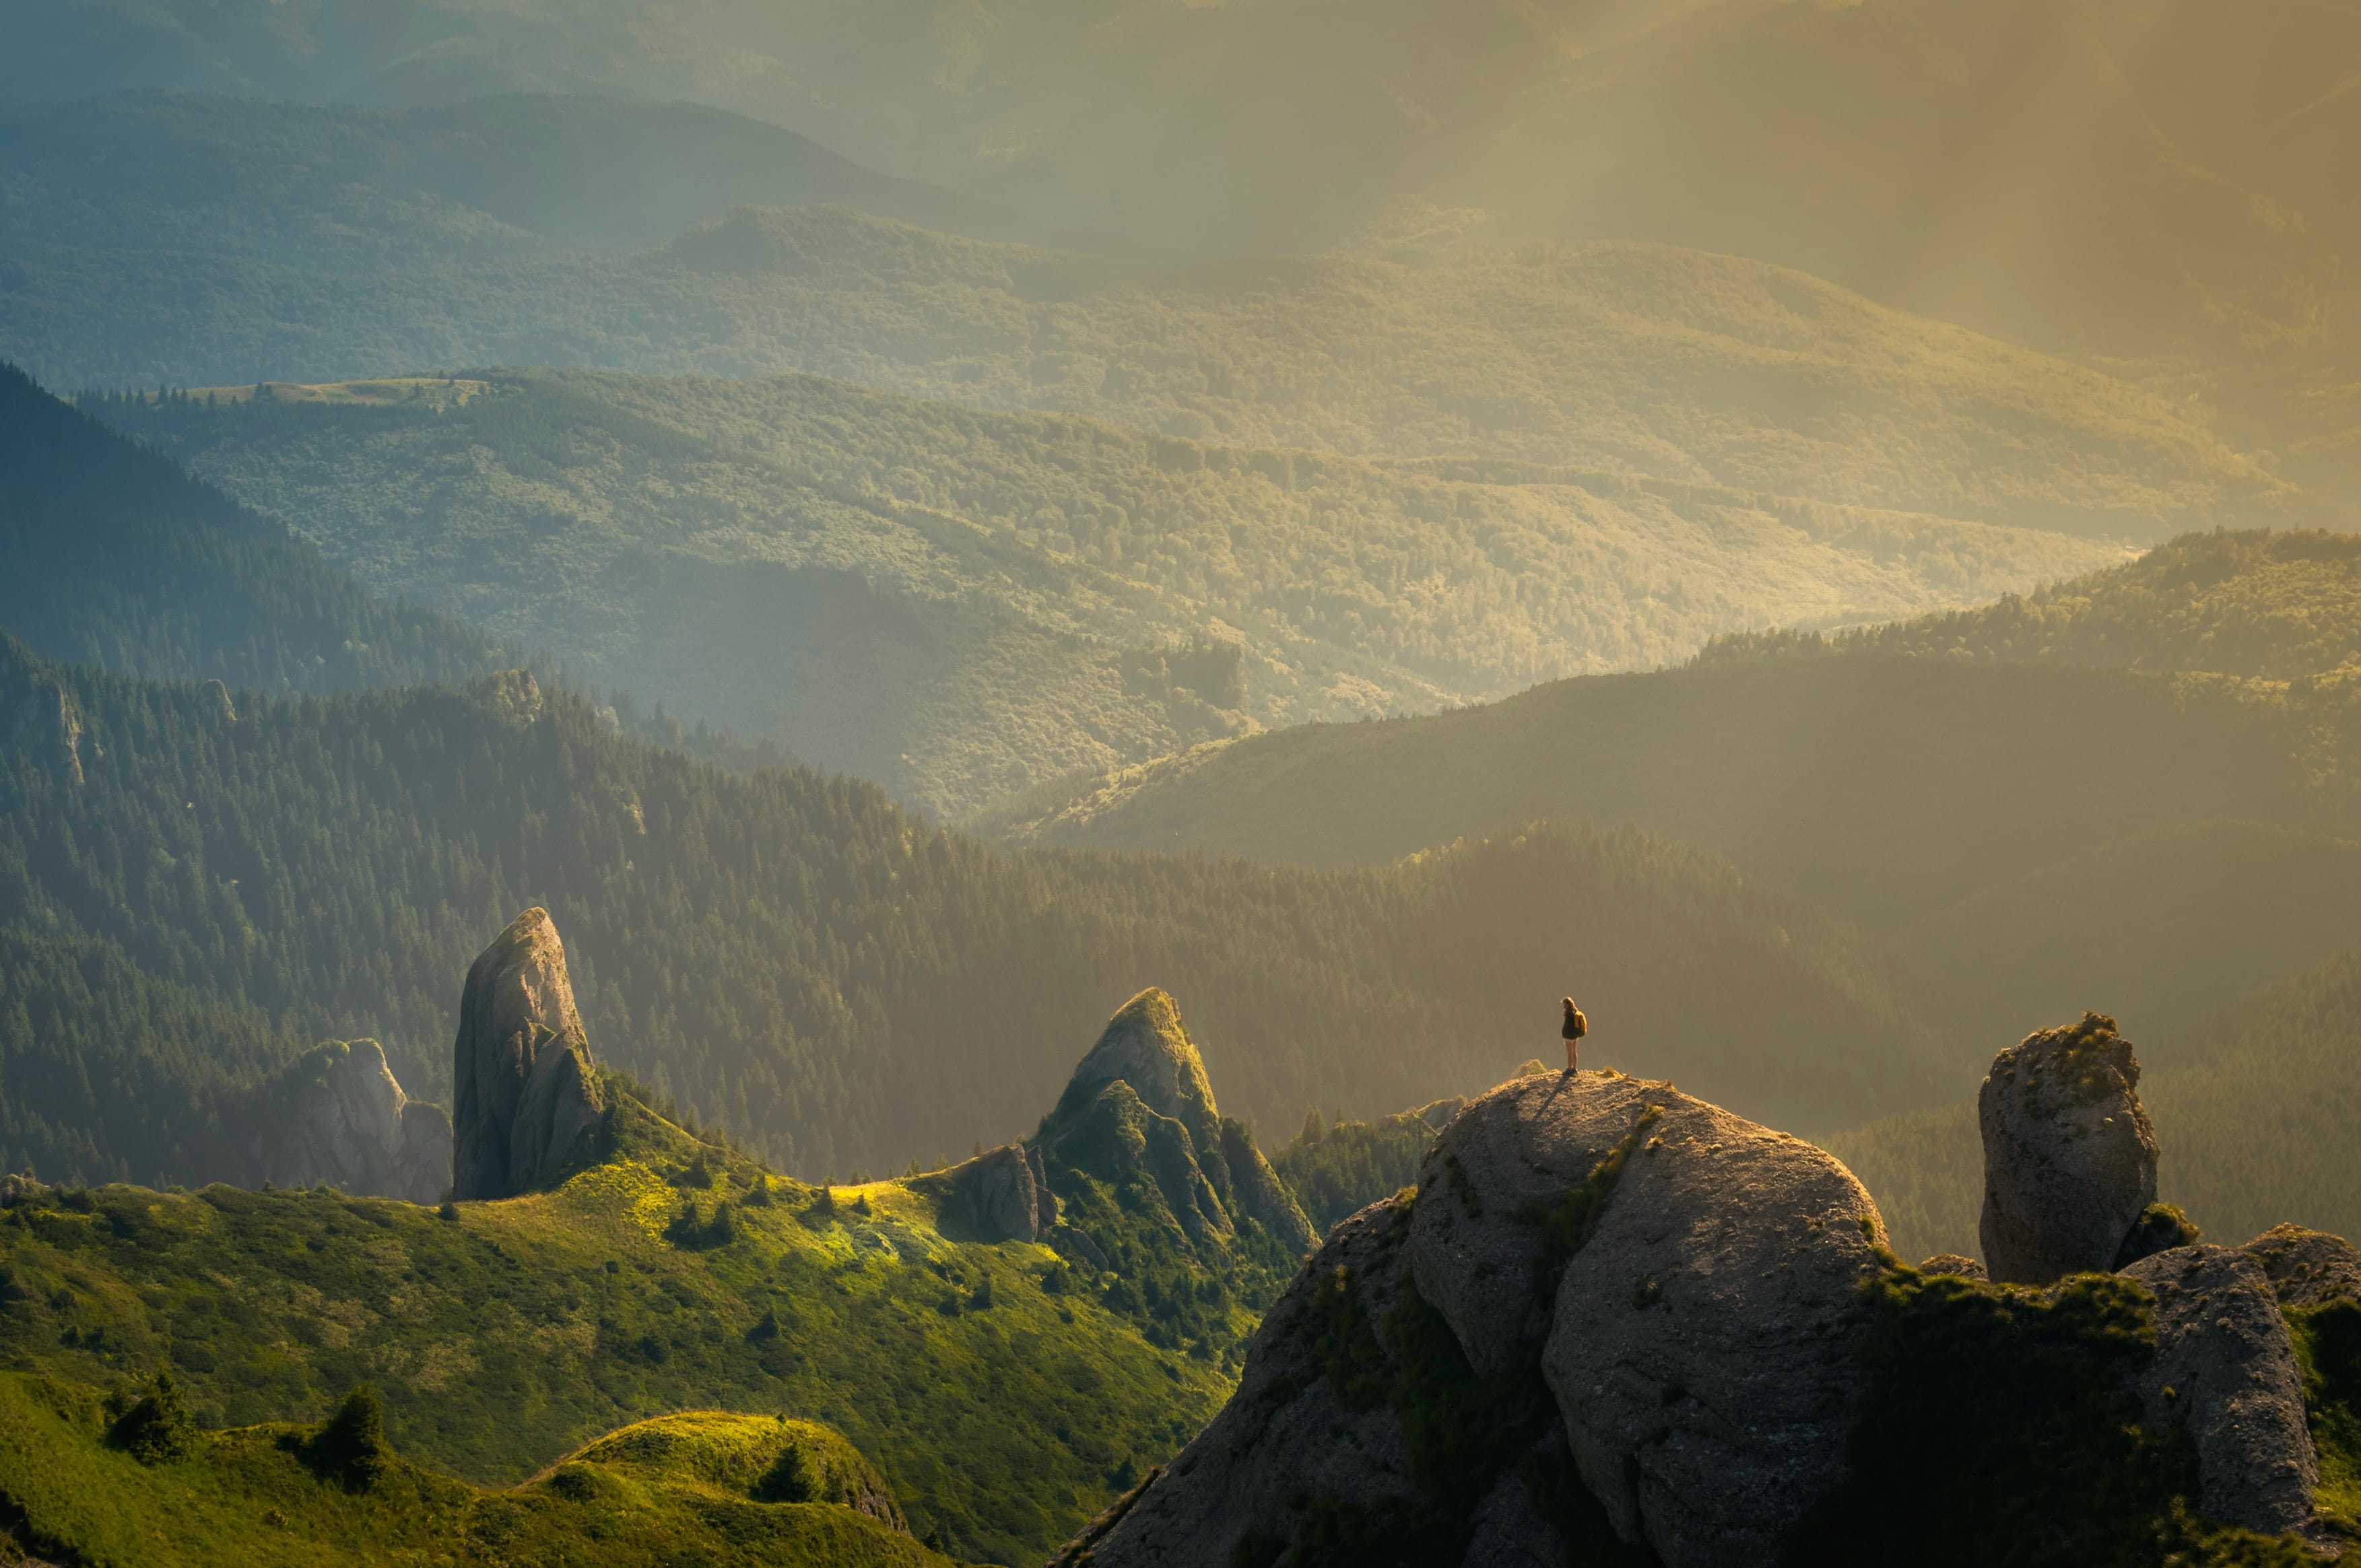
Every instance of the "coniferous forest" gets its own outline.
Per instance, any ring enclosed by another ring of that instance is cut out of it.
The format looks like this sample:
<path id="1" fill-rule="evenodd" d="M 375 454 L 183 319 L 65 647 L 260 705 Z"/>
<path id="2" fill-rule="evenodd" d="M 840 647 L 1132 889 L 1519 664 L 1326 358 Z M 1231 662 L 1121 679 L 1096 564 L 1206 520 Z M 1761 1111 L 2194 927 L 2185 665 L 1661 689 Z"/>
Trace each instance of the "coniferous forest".
<path id="1" fill-rule="evenodd" d="M 0 10 L 0 1567 L 1665 1568 L 2291 1568 L 2361 1562 L 2361 15 L 2344 0 L 1929 0 L 1183 5 L 601 0 L 56 0 Z"/>

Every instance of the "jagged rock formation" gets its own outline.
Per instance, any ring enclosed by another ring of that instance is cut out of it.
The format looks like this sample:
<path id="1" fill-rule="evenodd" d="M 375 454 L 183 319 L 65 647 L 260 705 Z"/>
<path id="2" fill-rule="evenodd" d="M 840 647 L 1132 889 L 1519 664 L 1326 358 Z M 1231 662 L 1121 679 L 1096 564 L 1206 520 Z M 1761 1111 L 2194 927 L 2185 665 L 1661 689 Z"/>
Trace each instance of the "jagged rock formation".
<path id="1" fill-rule="evenodd" d="M 459 1199 L 502 1199 L 554 1185 L 590 1155 L 606 1110 L 572 992 L 559 935 L 546 911 L 536 906 L 521 914 L 476 959 L 466 981 L 455 1047 L 454 1190 Z"/>
<path id="2" fill-rule="evenodd" d="M 1781 1535 L 1838 1482 L 1868 1322 L 1856 1291 L 1878 1263 L 1883 1223 L 1861 1188 L 1830 1156 L 1656 1083 L 1597 1073 L 1520 1079 L 1469 1104 L 1431 1147 L 1413 1201 L 1387 1200 L 1341 1223 L 1268 1316 L 1252 1345 L 1239 1392 L 1214 1422 L 1115 1519 L 1103 1522 L 1090 1549 L 1099 1568 L 1160 1563 L 1286 1562 L 1290 1541 L 1380 1541 L 1397 1561 L 1565 1562 L 1563 1530 L 1531 1497 L 1526 1477 L 1558 1465 L 1563 1492 L 1587 1493 L 1605 1508 L 1598 1530 L 1650 1546 L 1673 1566 L 1772 1562 Z M 1438 1431 L 1436 1411 L 1458 1411 L 1459 1431 Z"/>
<path id="3" fill-rule="evenodd" d="M 2088 1013 L 2076 1025 L 2035 1033 L 1998 1056 L 1979 1093 L 1979 1117 L 1985 1156 L 1985 1190 L 1979 1234 L 1985 1263 L 1994 1280 L 2042 1285 L 2071 1273 L 2114 1270 L 2134 1228 L 2156 1201 L 2157 1140 L 2136 1091 L 2140 1072 L 2135 1053 L 2108 1017 Z"/>
<path id="4" fill-rule="evenodd" d="M 2241 1248 L 2263 1267 L 2282 1309 L 2314 1308 L 2337 1299 L 2361 1302 L 2361 1252 L 2342 1237 L 2283 1223 Z"/>
<path id="5" fill-rule="evenodd" d="M 1171 1211 L 1194 1240 L 1228 1236 L 1239 1219 L 1251 1219 L 1290 1251 L 1301 1255 L 1316 1241 L 1309 1222 L 1242 1124 L 1220 1115 L 1198 1051 L 1190 1040 L 1171 997 L 1152 987 L 1136 995 L 1116 1013 L 1081 1064 L 1035 1140 L 1036 1147 L 1106 1179 L 1126 1168 L 1148 1170 Z"/>
<path id="6" fill-rule="evenodd" d="M 222 722 L 235 724 L 237 720 L 237 713 L 229 689 L 224 682 L 215 677 L 203 682 L 201 692 L 205 702 L 214 711 Z"/>
<path id="7" fill-rule="evenodd" d="M 423 1204 L 436 1201 L 452 1182 L 453 1139 L 450 1120 L 436 1105 L 410 1101 L 390 1069 L 379 1042 L 365 1040 L 325 1043 L 291 1064 L 260 1091 L 249 1112 L 248 1145 L 258 1178 L 285 1186 L 326 1182 L 348 1193 L 387 1196 Z"/>
<path id="8" fill-rule="evenodd" d="M 1059 1223 L 1059 1201 L 1049 1187 L 1038 1152 L 1013 1143 L 990 1150 L 943 1173 L 943 1202 L 939 1221 L 946 1233 L 963 1240 L 1038 1242 L 1052 1235 Z"/>
<path id="9" fill-rule="evenodd" d="M 2185 1430 L 2195 1442 L 2202 1469 L 2201 1511 L 2209 1519 L 2274 1535 L 2310 1528 L 2319 1472 L 2306 1416 L 2302 1378 L 2270 1276 L 2257 1257 L 2222 1246 L 2198 1245 L 2158 1252 L 2121 1271 L 2155 1292 L 2156 1356 L 2140 1377 L 2139 1391 L 2150 1427 Z"/>

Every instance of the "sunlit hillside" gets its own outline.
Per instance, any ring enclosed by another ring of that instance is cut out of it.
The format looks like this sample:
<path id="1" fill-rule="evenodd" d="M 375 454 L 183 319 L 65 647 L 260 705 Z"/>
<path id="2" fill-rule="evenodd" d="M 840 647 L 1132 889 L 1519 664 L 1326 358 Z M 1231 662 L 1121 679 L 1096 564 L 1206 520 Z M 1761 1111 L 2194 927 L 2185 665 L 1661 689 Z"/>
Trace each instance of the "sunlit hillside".
<path id="1" fill-rule="evenodd" d="M 946 814 L 1078 769 L 1124 763 L 1257 726 L 1435 708 L 1578 671 L 1642 667 L 1684 657 L 1715 632 L 1765 623 L 1846 624 L 1980 599 L 2120 557 L 2116 548 L 2059 535 L 1577 470 L 1393 465 L 1301 451 L 1219 445 L 1063 416 L 992 414 L 807 378 L 746 381 L 532 371 L 484 375 L 485 393 L 460 400 L 426 382 L 393 404 L 213 394 L 89 406 L 296 531 L 372 590 L 426 603 L 561 658 L 578 674 L 696 709 L 743 735 L 879 781 L 903 800 Z"/>

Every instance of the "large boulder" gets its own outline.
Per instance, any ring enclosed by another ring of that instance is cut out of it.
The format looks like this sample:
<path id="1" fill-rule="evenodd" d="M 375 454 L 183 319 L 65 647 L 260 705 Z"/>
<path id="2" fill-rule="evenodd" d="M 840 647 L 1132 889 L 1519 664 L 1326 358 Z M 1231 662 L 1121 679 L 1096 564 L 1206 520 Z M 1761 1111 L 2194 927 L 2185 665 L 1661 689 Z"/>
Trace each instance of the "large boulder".
<path id="1" fill-rule="evenodd" d="M 1984 1152 L 1985 1187 L 1979 1234 L 1986 1266 L 1997 1281 L 2047 1285 L 2070 1273 L 2113 1271 L 2131 1233 L 2156 1201 L 2158 1143 L 2136 1091 L 2140 1070 L 2132 1047 L 2103 1014 L 2088 1014 L 2075 1025 L 2036 1033 L 1998 1055 L 1980 1091 L 1979 1116 Z"/>
<path id="2" fill-rule="evenodd" d="M 328 1042 L 298 1059 L 266 1086 L 251 1111 L 250 1153 L 259 1177 L 287 1186 L 325 1181 L 349 1193 L 393 1197 L 417 1203 L 434 1203 L 451 1184 L 453 1146 L 451 1122 L 436 1106 L 411 1101 L 392 1074 L 378 1041 Z"/>
<path id="3" fill-rule="evenodd" d="M 547 911 L 535 906 L 521 914 L 476 959 L 466 981 L 455 1047 L 454 1190 L 460 1199 L 499 1199 L 551 1187 L 592 1155 L 606 1111 L 568 976 L 562 943 Z"/>
<path id="4" fill-rule="evenodd" d="M 1038 1156 L 1014 1143 L 993 1149 L 943 1172 L 941 1222 L 945 1234 L 993 1242 L 1006 1241 L 1037 1242 L 1048 1235 L 1058 1223 L 1058 1201 L 1042 1179 Z"/>
<path id="5" fill-rule="evenodd" d="M 2184 1429 L 2194 1442 L 2200 1462 L 2202 1513 L 2211 1519 L 2272 1535 L 2312 1528 L 2318 1467 L 2304 1406 L 2302 1380 L 2286 1321 L 2264 1263 L 2241 1250 L 2197 1245 L 2153 1254 L 2121 1271 L 2154 1291 L 2157 1348 L 2138 1387 L 2148 1424 L 2158 1430 Z"/>
<path id="6" fill-rule="evenodd" d="M 1546 1245 L 1540 1212 L 1560 1201 L 1626 1139 L 1649 1105 L 1665 1098 L 1643 1081 L 1610 1072 L 1550 1073 L 1519 1079 L 1467 1104 L 1438 1135 L 1422 1162 L 1409 1243 L 1409 1260 L 1421 1292 L 1445 1318 L 1478 1376 L 1498 1376 L 1546 1335 L 1556 1279 L 1540 1277 Z"/>
<path id="7" fill-rule="evenodd" d="M 1332 1376 L 1335 1347 L 1351 1328 L 1339 1314 L 1357 1313 L 1364 1343 L 1383 1346 L 1387 1320 L 1400 1294 L 1401 1216 L 1389 1201 L 1372 1206 L 1341 1223 L 1268 1313 L 1249 1346 L 1238 1390 L 1213 1420 L 1113 1517 L 1097 1519 L 1064 1561 L 1103 1568 L 1270 1563 L 1300 1533 L 1311 1507 L 1370 1514 L 1416 1510 L 1422 1499 L 1410 1473 L 1409 1450 L 1400 1419 L 1387 1404 L 1358 1397 Z M 1382 1376 L 1384 1352 L 1360 1371 Z"/>
<path id="8" fill-rule="evenodd" d="M 2240 1249 L 2262 1266 L 2283 1309 L 2312 1308 L 2338 1299 L 2361 1302 L 2361 1252 L 2342 1237 L 2282 1223 Z"/>
<path id="9" fill-rule="evenodd" d="M 1781 1543 L 1803 1516 L 1843 1480 L 1845 1439 L 1867 1376 L 1860 1353 L 1872 1325 L 1860 1300 L 1861 1286 L 1884 1261 L 1883 1222 L 1870 1195 L 1839 1161 L 1817 1147 L 1655 1083 L 1642 1082 L 1611 1099 L 1648 1105 L 1609 1164 L 1585 1183 L 1591 1216 L 1559 1243 L 1576 1248 L 1555 1284 L 1554 1318 L 1542 1359 L 1582 1476 L 1624 1541 L 1646 1541 L 1670 1568 L 1735 1568 L 1777 1561 Z"/>

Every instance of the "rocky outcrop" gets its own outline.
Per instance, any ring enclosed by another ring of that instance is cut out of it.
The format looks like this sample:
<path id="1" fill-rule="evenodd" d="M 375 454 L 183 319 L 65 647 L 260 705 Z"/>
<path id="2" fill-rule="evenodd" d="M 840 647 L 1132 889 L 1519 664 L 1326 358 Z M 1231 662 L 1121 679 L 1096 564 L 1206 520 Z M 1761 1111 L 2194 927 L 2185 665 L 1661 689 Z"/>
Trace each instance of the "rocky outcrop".
<path id="1" fill-rule="evenodd" d="M 1527 1479 L 1550 1468 L 1599 1499 L 1613 1534 L 1653 1548 L 1671 1568 L 1775 1562 L 1782 1535 L 1841 1479 L 1843 1442 L 1865 1374 L 1858 1354 L 1870 1325 L 1857 1291 L 1880 1261 L 1881 1221 L 1860 1184 L 1825 1153 L 1655 1083 L 1598 1073 L 1521 1079 L 1470 1103 L 1430 1148 L 1413 1199 L 1381 1201 L 1339 1225 L 1264 1323 L 1230 1406 L 1098 1539 L 1094 1563 L 1292 1563 L 1304 1540 L 1378 1541 L 1400 1559 L 1486 1565 L 1564 1563 L 1568 1548 Z M 1438 1491 L 1433 1468 L 1464 1472 L 1466 1449 L 1507 1442 L 1456 1497 Z M 1437 1420 L 1465 1423 L 1439 1442 Z"/>
<path id="2" fill-rule="evenodd" d="M 1588 1236 L 1562 1272 L 1543 1364 L 1583 1479 L 1625 1541 L 1646 1541 L 1667 1564 L 1739 1567 L 1775 1561 L 1787 1531 L 1843 1478 L 1843 1446 L 1866 1376 L 1860 1352 L 1871 1327 L 1859 1289 L 1879 1265 L 1883 1224 L 1869 1194 L 1838 1160 L 1809 1145 L 1657 1084 L 1639 1084 L 1634 1098 L 1658 1110 L 1653 1123 L 1634 1117 L 1631 1145 Z"/>
<path id="3" fill-rule="evenodd" d="M 2156 1354 L 2140 1377 L 2139 1391 L 2147 1423 L 2158 1430 L 2183 1430 L 2193 1439 L 2201 1465 L 2201 1512 L 2211 1519 L 2275 1535 L 2312 1526 L 2317 1463 L 2307 1420 L 2302 1381 L 2287 1324 L 2265 1266 L 2246 1252 L 2201 1245 L 2154 1254 L 2122 1271 L 2155 1292 Z"/>
<path id="4" fill-rule="evenodd" d="M 2262 1266 L 2281 1306 L 2288 1309 L 2312 1308 L 2338 1299 L 2361 1303 L 2361 1252 L 2342 1237 L 2290 1224 L 2281 1223 L 2240 1249 Z"/>
<path id="5" fill-rule="evenodd" d="M 1496 1376 L 1546 1334 L 1554 1279 L 1541 1277 L 1547 1243 L 1533 1211 L 1557 1202 L 1625 1140 L 1653 1101 L 1642 1080 L 1598 1071 L 1571 1077 L 1561 1072 L 1521 1078 L 1468 1104 L 1438 1135 L 1422 1162 L 1409 1255 L 1421 1292 L 1446 1319 L 1477 1374 Z"/>
<path id="6" fill-rule="evenodd" d="M 1941 1254 L 1926 1259 L 1917 1266 L 1917 1272 L 1923 1275 L 1944 1275 L 1979 1281 L 1988 1281 L 1989 1276 L 1981 1261 L 1955 1254 Z"/>
<path id="7" fill-rule="evenodd" d="M 552 1186 L 593 1155 L 606 1111 L 574 998 L 558 933 L 546 911 L 536 906 L 519 916 L 476 959 L 465 982 L 454 1057 L 454 1190 L 459 1199 L 502 1199 Z"/>
<path id="8" fill-rule="evenodd" d="M 453 1138 L 450 1120 L 437 1106 L 411 1101 L 392 1074 L 379 1042 L 365 1040 L 325 1043 L 297 1060 L 267 1085 L 249 1112 L 248 1148 L 258 1179 L 287 1186 L 326 1183 L 348 1193 L 393 1197 L 421 1204 L 435 1202 L 452 1183 Z"/>
<path id="9" fill-rule="evenodd" d="M 1332 1375 L 1340 1343 L 1362 1344 L 1376 1362 L 1361 1368 L 1367 1376 L 1384 1376 L 1384 1332 L 1407 1276 L 1401 1266 L 1402 1217 L 1390 1202 L 1375 1205 L 1340 1223 L 1268 1312 L 1250 1344 L 1238 1391 L 1214 1420 L 1112 1520 L 1093 1521 L 1093 1568 L 1270 1562 L 1298 1534 L 1312 1507 L 1366 1517 L 1416 1510 L 1422 1499 L 1410 1472 L 1409 1446 L 1400 1416 L 1385 1403 L 1356 1396 L 1349 1379 Z"/>
<path id="10" fill-rule="evenodd" d="M 230 691 L 225 683 L 216 678 L 204 681 L 200 689 L 204 705 L 224 723 L 236 724 L 238 717 Z"/>
<path id="11" fill-rule="evenodd" d="M 1985 1263 L 1994 1280 L 2045 1285 L 2070 1273 L 2113 1270 L 2134 1228 L 2156 1201 L 2157 1140 L 2136 1091 L 2140 1071 L 2132 1046 L 2118 1036 L 2113 1019 L 2088 1013 L 2076 1025 L 2036 1033 L 1997 1056 L 1979 1094 L 1979 1117 L 1984 1151 L 1985 1189 L 1979 1234 Z"/>
<path id="12" fill-rule="evenodd" d="M 990 1150 L 943 1173 L 939 1223 L 946 1234 L 960 1240 L 1038 1242 L 1051 1236 L 1059 1222 L 1059 1204 L 1045 1178 L 1038 1152 L 1012 1144 Z"/>
<path id="13" fill-rule="evenodd" d="M 1199 1053 L 1182 1025 L 1177 1006 L 1165 992 L 1152 987 L 1136 995 L 1110 1019 L 1099 1040 L 1083 1058 L 1035 1141 L 1036 1146 L 1106 1180 L 1134 1168 L 1146 1168 L 1175 1216 L 1194 1240 L 1227 1237 L 1240 1220 L 1252 1220 L 1293 1252 L 1307 1252 L 1316 1239 L 1308 1220 L 1242 1124 L 1220 1115 Z"/>

